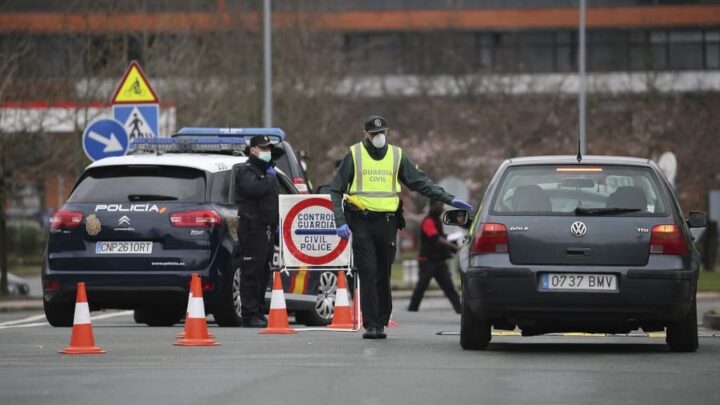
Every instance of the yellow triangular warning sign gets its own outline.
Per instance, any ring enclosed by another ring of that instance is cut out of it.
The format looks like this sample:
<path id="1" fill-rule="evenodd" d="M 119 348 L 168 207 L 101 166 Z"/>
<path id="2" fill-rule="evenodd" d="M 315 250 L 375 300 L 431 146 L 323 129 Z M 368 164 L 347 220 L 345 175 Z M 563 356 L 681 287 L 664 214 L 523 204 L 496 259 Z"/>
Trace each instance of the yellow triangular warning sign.
<path id="1" fill-rule="evenodd" d="M 158 103 L 159 99 L 153 89 L 150 85 L 137 61 L 132 61 L 128 67 L 121 82 L 114 93 L 111 104 L 133 104 Z"/>

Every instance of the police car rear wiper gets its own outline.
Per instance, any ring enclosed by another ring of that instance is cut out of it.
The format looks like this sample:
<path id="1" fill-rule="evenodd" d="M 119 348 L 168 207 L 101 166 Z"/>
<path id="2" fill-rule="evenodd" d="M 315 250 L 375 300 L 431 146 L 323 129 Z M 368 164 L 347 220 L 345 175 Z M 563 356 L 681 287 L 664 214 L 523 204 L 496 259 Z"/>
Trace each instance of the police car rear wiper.
<path id="1" fill-rule="evenodd" d="M 132 194 L 128 196 L 129 201 L 164 201 L 177 200 L 177 197 L 171 196 L 162 195 L 146 194 Z"/>
<path id="2" fill-rule="evenodd" d="M 631 208 L 584 208 L 578 207 L 574 210 L 576 215 L 610 215 L 627 213 L 643 211 L 641 209 Z"/>

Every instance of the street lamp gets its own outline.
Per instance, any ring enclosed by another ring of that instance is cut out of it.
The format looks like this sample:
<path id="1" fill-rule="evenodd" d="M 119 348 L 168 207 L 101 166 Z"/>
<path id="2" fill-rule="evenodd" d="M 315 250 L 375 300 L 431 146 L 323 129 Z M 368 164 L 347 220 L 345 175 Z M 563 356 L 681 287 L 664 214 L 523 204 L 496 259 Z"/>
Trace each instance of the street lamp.
<path id="1" fill-rule="evenodd" d="M 263 114 L 265 127 L 272 127 L 272 66 L 271 31 L 271 0 L 263 0 L 263 36 L 264 84 L 264 109 Z"/>

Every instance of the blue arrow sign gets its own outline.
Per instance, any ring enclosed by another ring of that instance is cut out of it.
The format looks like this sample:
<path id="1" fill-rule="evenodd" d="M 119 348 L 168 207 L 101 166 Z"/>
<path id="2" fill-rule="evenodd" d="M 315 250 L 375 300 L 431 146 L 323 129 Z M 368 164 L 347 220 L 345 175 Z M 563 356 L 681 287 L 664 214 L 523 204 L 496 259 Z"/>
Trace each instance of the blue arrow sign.
<path id="1" fill-rule="evenodd" d="M 101 118 L 93 121 L 87 126 L 84 132 L 82 141 L 84 150 L 89 159 L 95 161 L 104 158 L 114 156 L 121 156 L 126 154 L 128 147 L 128 136 L 122 124 L 114 119 Z"/>

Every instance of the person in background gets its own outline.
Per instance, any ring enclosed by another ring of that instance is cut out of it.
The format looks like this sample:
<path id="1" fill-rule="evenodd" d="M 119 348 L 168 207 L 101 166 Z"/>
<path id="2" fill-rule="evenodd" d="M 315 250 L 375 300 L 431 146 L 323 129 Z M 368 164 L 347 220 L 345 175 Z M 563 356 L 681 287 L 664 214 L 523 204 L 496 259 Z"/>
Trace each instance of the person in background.
<path id="1" fill-rule="evenodd" d="M 456 244 L 447 241 L 441 218 L 444 211 L 444 204 L 439 201 L 430 201 L 428 215 L 423 219 L 420 229 L 420 251 L 418 259 L 419 267 L 419 278 L 412 295 L 409 306 L 408 311 L 414 312 L 418 311 L 421 301 L 430 281 L 434 278 L 452 305 L 456 313 L 461 313 L 461 305 L 459 296 L 454 286 L 447 262 L 459 248 Z"/>

